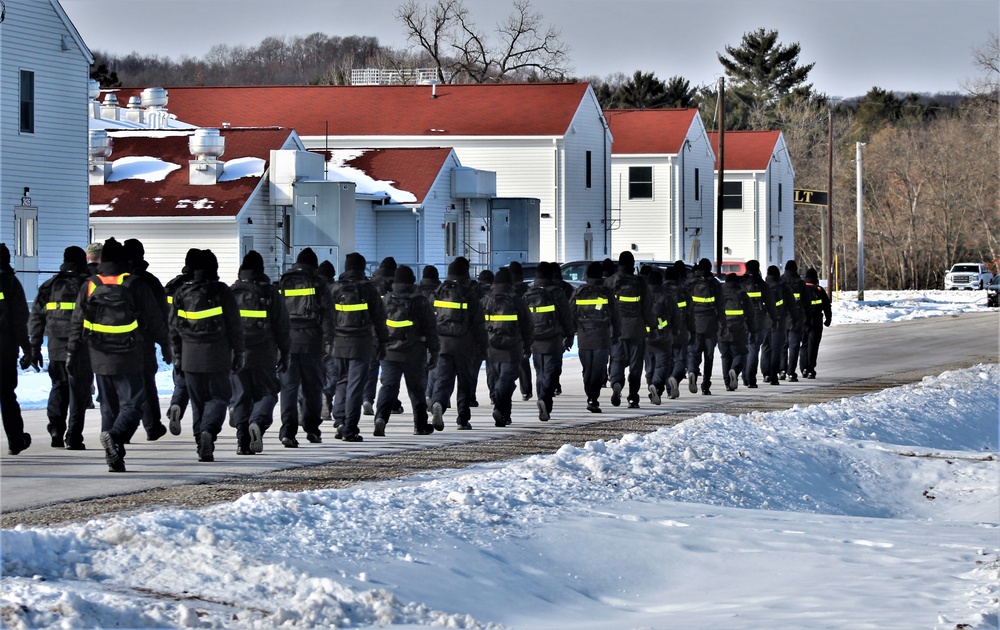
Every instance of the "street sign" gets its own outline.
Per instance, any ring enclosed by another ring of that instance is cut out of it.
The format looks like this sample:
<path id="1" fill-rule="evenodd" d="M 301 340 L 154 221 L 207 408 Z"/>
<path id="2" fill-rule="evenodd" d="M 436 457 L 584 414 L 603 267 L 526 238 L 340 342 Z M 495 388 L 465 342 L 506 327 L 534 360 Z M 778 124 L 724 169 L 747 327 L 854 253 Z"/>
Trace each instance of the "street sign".
<path id="1" fill-rule="evenodd" d="M 794 194 L 793 203 L 800 204 L 826 206 L 828 203 L 828 196 L 827 191 L 820 191 L 801 189 L 794 189 Z"/>

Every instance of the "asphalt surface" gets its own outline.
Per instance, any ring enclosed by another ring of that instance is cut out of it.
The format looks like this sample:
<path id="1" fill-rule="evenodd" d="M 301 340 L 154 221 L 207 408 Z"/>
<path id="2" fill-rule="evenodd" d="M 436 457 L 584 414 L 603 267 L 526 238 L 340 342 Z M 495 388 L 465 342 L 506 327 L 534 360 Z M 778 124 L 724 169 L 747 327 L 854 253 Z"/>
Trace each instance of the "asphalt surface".
<path id="1" fill-rule="evenodd" d="M 0 526 L 47 524 L 78 520 L 106 514 L 175 506 L 193 507 L 231 500 L 249 492 L 273 489 L 288 491 L 341 487 L 411 475 L 426 470 L 455 467 L 555 451 L 564 443 L 580 444 L 594 439 L 615 439 L 624 434 L 651 432 L 706 412 L 740 413 L 771 411 L 861 394 L 920 380 L 924 376 L 980 363 L 997 363 L 1000 343 L 1000 313 L 990 312 L 900 322 L 843 326 L 826 329 L 817 369 L 818 379 L 726 392 L 722 382 L 717 356 L 712 396 L 692 395 L 682 383 L 681 398 L 653 406 L 643 393 L 640 410 L 610 406 L 608 389 L 602 401 L 603 414 L 587 413 L 577 359 L 566 360 L 562 381 L 564 393 L 556 399 L 551 421 L 539 422 L 534 399 L 523 403 L 516 392 L 512 425 L 501 429 L 493 426 L 484 376 L 480 380 L 478 399 L 487 403 L 473 410 L 473 431 L 456 431 L 453 412 L 445 413 L 446 430 L 427 436 L 413 436 L 409 413 L 391 416 L 385 437 L 372 437 L 373 417 L 362 416 L 363 443 L 344 443 L 334 439 L 327 423 L 324 444 L 302 443 L 299 449 L 284 449 L 277 440 L 278 419 L 265 438 L 264 453 L 252 456 L 236 456 L 235 430 L 226 426 L 217 441 L 214 463 L 198 463 L 188 415 L 182 434 L 147 443 L 141 428 L 128 449 L 126 474 L 109 474 L 98 439 L 99 410 L 88 411 L 85 435 L 88 451 L 70 451 L 49 447 L 44 410 L 24 411 L 26 430 L 33 435 L 33 446 L 17 456 L 7 456 L 5 440 L 0 458 Z"/>

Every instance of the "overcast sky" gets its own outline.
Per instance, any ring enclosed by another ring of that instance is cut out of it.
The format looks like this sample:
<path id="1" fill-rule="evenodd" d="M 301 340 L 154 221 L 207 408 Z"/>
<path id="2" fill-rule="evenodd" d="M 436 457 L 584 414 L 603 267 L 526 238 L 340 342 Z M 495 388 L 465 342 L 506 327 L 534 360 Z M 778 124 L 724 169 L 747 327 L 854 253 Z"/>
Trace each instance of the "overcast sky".
<path id="1" fill-rule="evenodd" d="M 816 63 L 809 77 L 816 90 L 831 96 L 859 96 L 874 86 L 901 92 L 962 92 L 962 84 L 978 74 L 972 60 L 972 51 L 1000 29 L 1000 1 L 988 0 L 533 0 L 532 6 L 562 31 L 562 38 L 570 47 L 574 76 L 606 76 L 615 72 L 653 71 L 662 80 L 679 74 L 695 85 L 715 82 L 723 73 L 716 56 L 728 45 L 738 46 L 743 33 L 760 28 L 777 29 L 781 43 L 800 42 L 800 64 Z M 91 49 L 118 54 L 133 52 L 178 58 L 184 55 L 201 58 L 214 44 L 255 45 L 268 36 L 300 36 L 319 31 L 336 36 L 375 35 L 383 46 L 405 47 L 404 31 L 393 14 L 403 0 L 60 0 Z M 494 25 L 510 12 L 512 4 L 505 0 L 464 0 L 481 25 Z M 8 20 L 16 9 L 16 3 L 8 3 Z"/>

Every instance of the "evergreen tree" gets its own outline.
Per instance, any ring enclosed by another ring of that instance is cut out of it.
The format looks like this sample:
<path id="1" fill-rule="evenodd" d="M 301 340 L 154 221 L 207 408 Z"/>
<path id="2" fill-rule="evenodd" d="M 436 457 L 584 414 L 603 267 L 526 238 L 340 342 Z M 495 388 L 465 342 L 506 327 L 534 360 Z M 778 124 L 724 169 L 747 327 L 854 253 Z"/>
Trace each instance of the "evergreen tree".
<path id="1" fill-rule="evenodd" d="M 660 108 L 668 106 L 667 85 L 661 80 L 656 78 L 654 72 L 647 73 L 637 70 L 630 79 L 619 87 L 614 96 L 614 108 L 620 108 L 637 109 Z"/>

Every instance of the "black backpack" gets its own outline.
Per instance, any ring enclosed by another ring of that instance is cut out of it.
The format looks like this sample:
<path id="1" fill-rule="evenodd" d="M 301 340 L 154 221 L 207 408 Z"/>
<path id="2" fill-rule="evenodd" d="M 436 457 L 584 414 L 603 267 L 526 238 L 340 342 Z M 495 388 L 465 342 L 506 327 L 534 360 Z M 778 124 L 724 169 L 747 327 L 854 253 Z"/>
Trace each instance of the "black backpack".
<path id="1" fill-rule="evenodd" d="M 354 337 L 365 336 L 371 333 L 371 319 L 366 294 L 361 283 L 347 280 L 338 282 L 333 290 L 336 319 L 336 334 Z"/>
<path id="2" fill-rule="evenodd" d="M 435 309 L 437 322 L 437 328 L 439 335 L 459 337 L 465 335 L 469 329 L 469 291 L 461 284 L 454 280 L 446 280 L 435 290 L 433 305 Z"/>
<path id="3" fill-rule="evenodd" d="M 520 327 L 518 321 L 518 310 L 513 297 L 507 294 L 499 293 L 486 297 L 486 306 L 484 315 L 488 339 L 490 346 L 497 349 L 506 350 L 513 348 L 520 338 Z"/>
<path id="4" fill-rule="evenodd" d="M 85 279 L 74 273 L 58 273 L 52 280 L 49 286 L 48 300 L 45 305 L 46 315 L 46 333 L 51 337 L 62 339 L 68 338 L 71 325 L 71 321 L 79 293 Z"/>
<path id="5" fill-rule="evenodd" d="M 263 344 L 268 340 L 270 333 L 269 313 L 272 305 L 272 300 L 267 290 L 267 284 L 247 279 L 238 279 L 231 287 L 231 291 L 240 310 L 241 324 L 246 347 L 257 346 Z"/>
<path id="6" fill-rule="evenodd" d="M 548 339 L 560 335 L 562 331 L 556 312 L 556 301 L 550 289 L 539 286 L 533 286 L 526 291 L 523 298 L 531 314 L 534 328 L 534 338 L 539 339 Z M 561 291 L 561 287 L 556 289 Z"/>
<path id="7" fill-rule="evenodd" d="M 176 316 L 175 325 L 181 338 L 186 341 L 200 343 L 211 343 L 223 338 L 225 331 L 221 298 L 214 280 L 198 280 L 185 282 L 174 294 L 173 305 Z"/>
<path id="8" fill-rule="evenodd" d="M 110 354 L 131 352 L 139 342 L 140 334 L 134 301 L 131 291 L 132 276 L 125 274 L 117 277 L 117 281 L 105 284 L 99 277 L 92 277 L 88 282 L 88 296 L 84 303 L 84 337 L 89 345 L 101 352 Z"/>
<path id="9" fill-rule="evenodd" d="M 618 302 L 621 319 L 643 319 L 642 307 L 641 300 L 643 279 L 633 274 L 623 274 L 618 277 L 614 284 L 615 296 Z"/>
<path id="10" fill-rule="evenodd" d="M 713 293 L 711 283 L 718 283 L 712 276 L 694 275 L 688 285 L 690 296 L 691 294 L 691 306 L 694 314 L 714 314 L 716 308 L 715 303 L 715 293 Z"/>
<path id="11" fill-rule="evenodd" d="M 611 311 L 613 307 L 609 302 L 606 292 L 597 285 L 586 284 L 578 288 L 573 298 L 574 317 L 578 327 L 585 330 L 591 330 L 609 327 L 611 323 Z"/>
<path id="12" fill-rule="evenodd" d="M 388 292 L 384 299 L 386 314 L 386 322 L 388 334 L 387 345 L 396 350 L 408 347 L 416 337 L 413 333 L 415 325 L 413 307 L 414 299 L 418 294 L 405 294 L 393 292 Z"/>
<path id="13" fill-rule="evenodd" d="M 744 322 L 747 315 L 744 310 L 744 304 L 741 298 L 740 292 L 736 291 L 730 291 L 723 289 L 723 302 L 727 321 L 731 324 Z"/>
<path id="14" fill-rule="evenodd" d="M 319 279 L 306 273 L 293 270 L 285 273 L 279 281 L 279 290 L 283 297 L 287 308 L 291 325 L 295 328 L 307 328 L 317 324 L 320 320 L 321 308 L 320 298 L 317 292 L 323 289 Z"/>

